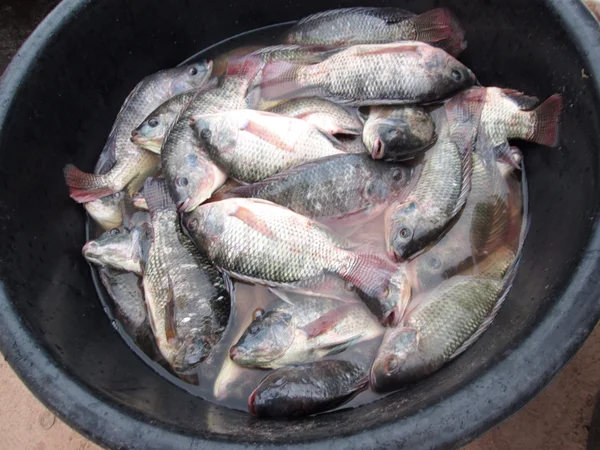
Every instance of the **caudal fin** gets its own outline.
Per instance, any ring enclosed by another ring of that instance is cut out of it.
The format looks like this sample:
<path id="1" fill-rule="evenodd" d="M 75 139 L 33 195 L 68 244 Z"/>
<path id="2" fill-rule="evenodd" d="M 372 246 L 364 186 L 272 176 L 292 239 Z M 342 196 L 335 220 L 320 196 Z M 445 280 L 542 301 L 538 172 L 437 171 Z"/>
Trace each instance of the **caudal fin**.
<path id="1" fill-rule="evenodd" d="M 106 177 L 102 175 L 92 174 L 86 173 L 80 170 L 72 164 L 68 164 L 63 170 L 66 183 L 69 188 L 69 193 L 72 198 L 79 203 L 84 203 L 93 201 L 113 194 L 118 191 L 109 187 L 106 181 Z"/>
<path id="2" fill-rule="evenodd" d="M 563 102 L 561 94 L 555 94 L 548 99 L 536 109 L 532 113 L 534 117 L 534 131 L 528 135 L 526 139 L 539 144 L 553 147 L 557 145 L 559 134 L 559 125 Z"/>
<path id="3" fill-rule="evenodd" d="M 261 88 L 261 96 L 263 100 L 270 100 L 285 99 L 317 95 L 313 86 L 304 86 L 298 79 L 298 73 L 301 68 L 305 66 L 286 61 L 270 61 L 264 68 L 262 73 Z"/>

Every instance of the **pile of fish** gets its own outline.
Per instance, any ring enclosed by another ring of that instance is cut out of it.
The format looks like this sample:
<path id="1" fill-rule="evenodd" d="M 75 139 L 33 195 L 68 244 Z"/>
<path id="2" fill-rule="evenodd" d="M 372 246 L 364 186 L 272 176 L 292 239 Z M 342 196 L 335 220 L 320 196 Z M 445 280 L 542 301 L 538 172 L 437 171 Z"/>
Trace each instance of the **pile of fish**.
<path id="1" fill-rule="evenodd" d="M 298 22 L 274 46 L 241 48 L 210 61 L 197 62 L 154 74 L 139 82 L 123 104 L 93 173 L 86 173 L 69 164 L 63 172 L 72 198 L 82 204 L 104 232 L 83 246 L 84 257 L 99 267 L 102 281 L 115 303 L 117 314 L 141 348 L 189 383 L 214 383 L 215 398 L 226 397 L 230 386 L 260 377 L 245 393 L 250 413 L 262 417 L 300 417 L 340 407 L 363 391 L 392 392 L 432 374 L 468 348 L 493 321 L 513 281 L 527 227 L 523 156 L 508 140 L 519 139 L 555 147 L 563 99 L 557 94 L 543 102 L 512 89 L 481 86 L 472 71 L 455 58 L 466 48 L 465 35 L 456 17 L 444 7 L 417 15 L 395 8 L 350 8 L 317 13 Z M 203 367 L 219 369 L 217 381 L 199 378 Z M 243 374 L 232 384 L 230 374 Z"/>

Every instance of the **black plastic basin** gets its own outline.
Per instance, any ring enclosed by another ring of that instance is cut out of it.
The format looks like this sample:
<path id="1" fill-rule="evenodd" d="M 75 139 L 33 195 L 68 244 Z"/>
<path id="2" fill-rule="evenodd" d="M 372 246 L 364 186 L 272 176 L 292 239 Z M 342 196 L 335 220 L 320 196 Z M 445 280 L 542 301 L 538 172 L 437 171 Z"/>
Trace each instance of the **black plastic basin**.
<path id="1" fill-rule="evenodd" d="M 85 170 L 91 170 L 124 97 L 140 78 L 164 67 L 173 66 L 208 45 L 245 31 L 298 18 L 324 9 L 355 5 L 351 2 L 280 0 L 211 2 L 148 0 L 67 0 L 60 4 L 31 36 L 7 70 L 0 85 L 0 350 L 35 395 L 71 426 L 97 442 L 112 447 L 152 449 L 274 445 L 338 448 L 445 448 L 466 443 L 520 408 L 547 384 L 575 352 L 600 318 L 599 152 L 600 146 L 600 35 L 595 20 L 577 0 L 495 0 L 370 2 L 374 5 L 394 5 L 420 12 L 442 5 L 451 6 L 466 27 L 469 46 L 463 58 L 484 84 L 507 86 L 544 98 L 556 92 L 564 93 L 565 107 L 560 149 L 549 149 L 523 144 L 529 176 L 531 227 L 515 286 L 495 322 L 471 350 L 428 379 L 372 404 L 297 421 L 256 420 L 246 413 L 220 407 L 193 396 L 161 377 L 136 356 L 113 328 L 97 297 L 88 266 L 79 252 L 84 241 L 85 211 L 69 199 L 61 168 L 70 161 Z"/>

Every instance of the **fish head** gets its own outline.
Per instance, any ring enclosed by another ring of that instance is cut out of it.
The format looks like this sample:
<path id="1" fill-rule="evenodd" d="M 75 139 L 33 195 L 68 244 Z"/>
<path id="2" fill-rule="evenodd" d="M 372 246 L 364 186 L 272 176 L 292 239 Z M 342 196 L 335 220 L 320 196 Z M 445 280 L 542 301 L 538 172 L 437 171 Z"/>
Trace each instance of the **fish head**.
<path id="1" fill-rule="evenodd" d="M 209 153 L 213 150 L 219 152 L 227 152 L 234 148 L 236 144 L 240 128 L 236 114 L 220 113 L 222 114 L 216 114 L 193 116 L 190 119 L 192 126 L 197 137 L 202 146 L 206 148 Z"/>
<path id="2" fill-rule="evenodd" d="M 170 70 L 170 90 L 171 96 L 173 96 L 202 87 L 210 79 L 213 68 L 213 62 L 205 59 L 200 61 L 184 65 Z"/>
<path id="3" fill-rule="evenodd" d="M 175 371 L 181 374 L 184 374 L 194 369 L 200 364 L 206 360 L 210 353 L 214 343 L 206 336 L 200 333 L 193 333 L 183 338 L 179 349 L 175 354 L 171 363 Z"/>
<path id="4" fill-rule="evenodd" d="M 406 327 L 388 328 L 385 334 L 372 366 L 370 374 L 370 382 L 372 389 L 376 392 L 389 392 L 397 390 L 406 384 L 417 381 L 429 373 L 427 361 L 428 357 L 419 350 L 419 334 L 415 329 Z"/>
<path id="5" fill-rule="evenodd" d="M 230 348 L 230 358 L 239 365 L 261 367 L 281 357 L 290 348 L 294 341 L 296 328 L 295 327 L 293 318 L 290 314 L 283 311 L 273 310 L 258 316 L 252 322 L 235 345 Z"/>
<path id="6" fill-rule="evenodd" d="M 167 135 L 172 123 L 177 116 L 178 112 L 175 108 L 170 108 L 165 104 L 158 108 L 152 113 L 135 129 L 131 133 L 131 141 L 139 147 L 155 153 L 160 154 L 165 137 Z"/>
<path id="7" fill-rule="evenodd" d="M 419 206 L 414 202 L 410 201 L 399 205 L 393 205 L 386 213 L 385 219 L 386 237 L 386 246 L 389 257 L 394 260 L 400 262 L 405 261 L 415 254 L 419 250 L 423 239 L 422 232 L 422 217 L 419 211 Z"/>
<path id="8" fill-rule="evenodd" d="M 417 284 L 415 287 L 419 290 L 427 290 L 441 283 L 444 279 L 444 272 L 450 265 L 449 263 L 452 258 L 445 249 L 433 249 L 414 259 L 414 276 Z"/>
<path id="9" fill-rule="evenodd" d="M 425 54 L 426 66 L 429 70 L 432 77 L 433 85 L 440 96 L 446 95 L 463 90 L 477 83 L 477 79 L 473 72 L 463 64 L 447 53 L 439 49 L 432 47 L 427 48 L 423 46 L 423 51 Z"/>
<path id="10" fill-rule="evenodd" d="M 182 224 L 199 246 L 205 248 L 209 247 L 211 242 L 218 239 L 223 233 L 225 229 L 225 225 L 228 215 L 226 208 L 215 208 L 213 204 L 206 204 L 182 215 Z"/>
<path id="11" fill-rule="evenodd" d="M 412 175 L 413 171 L 410 167 L 399 165 L 389 168 L 384 172 L 384 177 L 382 177 L 385 181 L 389 188 L 392 193 L 397 194 L 403 191 L 409 186 L 412 179 Z"/>
<path id="12" fill-rule="evenodd" d="M 141 272 L 139 253 L 139 241 L 134 234 L 121 227 L 106 232 L 96 239 L 86 243 L 82 250 L 83 256 L 89 261 L 98 265 L 110 267 L 114 269 L 138 273 Z"/>
<path id="13" fill-rule="evenodd" d="M 171 195 L 179 211 L 187 213 L 192 211 L 209 198 L 216 189 L 224 183 L 226 176 L 207 156 L 198 146 L 190 144 L 184 146 L 181 151 L 173 156 L 165 172 L 169 183 L 169 187 Z"/>
<path id="14" fill-rule="evenodd" d="M 120 227 L 123 221 L 122 206 L 124 196 L 124 192 L 117 192 L 117 193 L 104 197 L 98 199 L 84 204 L 85 208 L 92 218 L 105 230 L 109 230 Z"/>

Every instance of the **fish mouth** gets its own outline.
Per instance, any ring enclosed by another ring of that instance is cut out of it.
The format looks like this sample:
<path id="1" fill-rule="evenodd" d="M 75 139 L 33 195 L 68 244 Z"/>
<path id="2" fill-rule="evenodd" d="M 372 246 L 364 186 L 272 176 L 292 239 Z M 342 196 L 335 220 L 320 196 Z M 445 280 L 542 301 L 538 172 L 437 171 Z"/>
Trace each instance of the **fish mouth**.
<path id="1" fill-rule="evenodd" d="M 385 151 L 383 143 L 379 137 L 379 136 L 375 138 L 371 151 L 371 155 L 373 159 L 382 159 L 384 156 Z"/>
<path id="2" fill-rule="evenodd" d="M 202 202 L 197 202 L 191 197 L 189 197 L 184 200 L 178 203 L 177 208 L 179 212 L 184 213 L 189 213 L 196 209 Z"/>
<path id="3" fill-rule="evenodd" d="M 144 137 L 140 134 L 133 135 L 134 130 L 130 139 L 132 143 L 141 148 L 157 154 L 161 154 L 162 144 L 162 140 L 153 139 Z"/>

